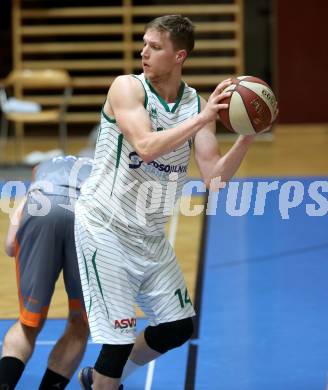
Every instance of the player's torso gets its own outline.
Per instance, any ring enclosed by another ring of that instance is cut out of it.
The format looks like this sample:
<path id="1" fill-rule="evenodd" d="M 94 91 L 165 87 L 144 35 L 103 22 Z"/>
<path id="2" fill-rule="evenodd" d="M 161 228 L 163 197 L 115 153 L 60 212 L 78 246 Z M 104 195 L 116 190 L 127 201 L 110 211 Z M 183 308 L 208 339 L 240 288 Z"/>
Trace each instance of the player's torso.
<path id="1" fill-rule="evenodd" d="M 149 234 L 157 234 L 163 227 L 168 218 L 169 213 L 175 200 L 179 197 L 186 177 L 192 144 L 191 139 L 171 152 L 157 158 L 146 164 L 123 136 L 114 119 L 102 112 L 101 125 L 96 148 L 94 166 L 91 176 L 83 190 L 82 199 L 86 200 L 92 208 L 93 213 L 109 216 L 115 219 L 120 219 L 122 224 L 138 231 L 145 231 Z M 180 89 L 176 102 L 169 105 L 158 96 L 150 84 L 141 76 L 136 76 L 142 83 L 145 90 L 145 107 L 149 114 L 152 131 L 166 131 L 198 113 L 199 109 L 199 99 L 195 90 L 183 84 Z M 144 214 L 145 218 L 140 220 L 138 213 Z M 117 212 L 113 217 L 113 210 Z"/>

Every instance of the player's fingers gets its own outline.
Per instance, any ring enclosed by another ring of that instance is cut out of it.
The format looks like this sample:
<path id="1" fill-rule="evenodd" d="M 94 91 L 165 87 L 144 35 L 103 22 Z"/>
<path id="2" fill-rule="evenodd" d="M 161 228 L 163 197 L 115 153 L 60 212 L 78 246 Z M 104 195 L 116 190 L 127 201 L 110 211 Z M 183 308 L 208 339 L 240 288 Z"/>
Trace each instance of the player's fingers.
<path id="1" fill-rule="evenodd" d="M 224 109 L 228 109 L 229 108 L 229 104 L 225 103 L 220 103 L 222 104 L 218 104 L 218 111 Z"/>
<path id="2" fill-rule="evenodd" d="M 221 86 L 221 88 L 226 87 L 226 86 L 231 84 L 232 83 L 232 79 L 231 78 L 227 78 L 229 79 L 226 79 L 220 82 L 218 85 L 219 89 Z"/>
<path id="3" fill-rule="evenodd" d="M 214 96 L 211 97 L 211 102 L 214 104 L 218 104 L 220 101 L 226 99 L 224 98 L 229 98 L 231 96 L 232 92 L 229 91 L 229 92 L 222 93 L 218 95 Z"/>
<path id="4" fill-rule="evenodd" d="M 220 94 L 219 96 L 218 94 L 218 101 L 220 101 L 226 98 L 229 98 L 232 94 L 232 93 L 230 90 L 229 92 L 225 92 Z"/>
<path id="5" fill-rule="evenodd" d="M 220 82 L 217 86 L 214 91 L 214 94 L 219 94 L 223 92 L 225 88 L 226 88 L 231 85 L 232 82 L 231 79 L 227 79 L 222 82 Z"/>

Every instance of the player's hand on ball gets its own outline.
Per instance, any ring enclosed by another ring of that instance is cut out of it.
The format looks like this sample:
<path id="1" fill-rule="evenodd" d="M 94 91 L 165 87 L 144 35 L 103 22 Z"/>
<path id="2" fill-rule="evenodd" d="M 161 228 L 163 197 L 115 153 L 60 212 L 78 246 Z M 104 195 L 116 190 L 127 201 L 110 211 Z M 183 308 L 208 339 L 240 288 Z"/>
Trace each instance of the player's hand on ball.
<path id="1" fill-rule="evenodd" d="M 204 110 L 203 111 L 203 115 L 207 115 L 205 116 L 211 120 L 215 120 L 218 118 L 218 114 L 219 110 L 226 109 L 228 108 L 228 104 L 221 102 L 223 101 L 231 96 L 231 92 L 222 92 L 231 85 L 231 79 L 227 79 L 217 85 L 217 86 L 213 92 L 210 96 L 208 100 Z"/>
<path id="2" fill-rule="evenodd" d="M 228 105 L 227 101 L 231 96 L 232 92 L 227 90 L 230 85 L 232 84 L 232 80 L 229 78 L 219 83 L 216 88 L 214 92 L 218 94 L 219 100 L 218 111 L 226 109 L 228 109 L 229 105 Z M 219 115 L 219 111 L 216 119 L 220 119 Z"/>

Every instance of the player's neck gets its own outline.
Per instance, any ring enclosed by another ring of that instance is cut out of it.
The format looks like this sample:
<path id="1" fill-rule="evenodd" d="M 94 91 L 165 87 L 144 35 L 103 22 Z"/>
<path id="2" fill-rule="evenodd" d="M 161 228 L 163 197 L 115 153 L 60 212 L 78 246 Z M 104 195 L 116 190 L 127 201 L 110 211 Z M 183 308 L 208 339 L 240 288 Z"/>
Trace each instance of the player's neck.
<path id="1" fill-rule="evenodd" d="M 167 103 L 171 103 L 175 102 L 178 96 L 179 91 L 181 83 L 181 74 L 179 74 L 175 76 L 171 75 L 170 77 L 157 78 L 151 79 L 149 80 L 153 87 L 156 91 L 158 95 L 162 97 Z"/>

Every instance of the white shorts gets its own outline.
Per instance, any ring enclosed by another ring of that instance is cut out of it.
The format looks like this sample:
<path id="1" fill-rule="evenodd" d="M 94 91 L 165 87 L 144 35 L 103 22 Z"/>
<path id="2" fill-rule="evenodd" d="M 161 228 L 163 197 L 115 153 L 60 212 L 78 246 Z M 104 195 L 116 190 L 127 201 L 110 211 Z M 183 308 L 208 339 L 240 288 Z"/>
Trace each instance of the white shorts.
<path id="1" fill-rule="evenodd" d="M 136 335 L 135 303 L 139 305 L 153 326 L 194 316 L 195 312 L 189 297 L 184 279 L 172 247 L 164 236 L 140 236 L 130 235 L 117 227 L 106 228 L 93 222 L 77 212 L 75 222 L 75 237 L 82 287 L 89 323 L 91 335 L 94 342 L 104 344 L 127 344 L 134 343 Z"/>

